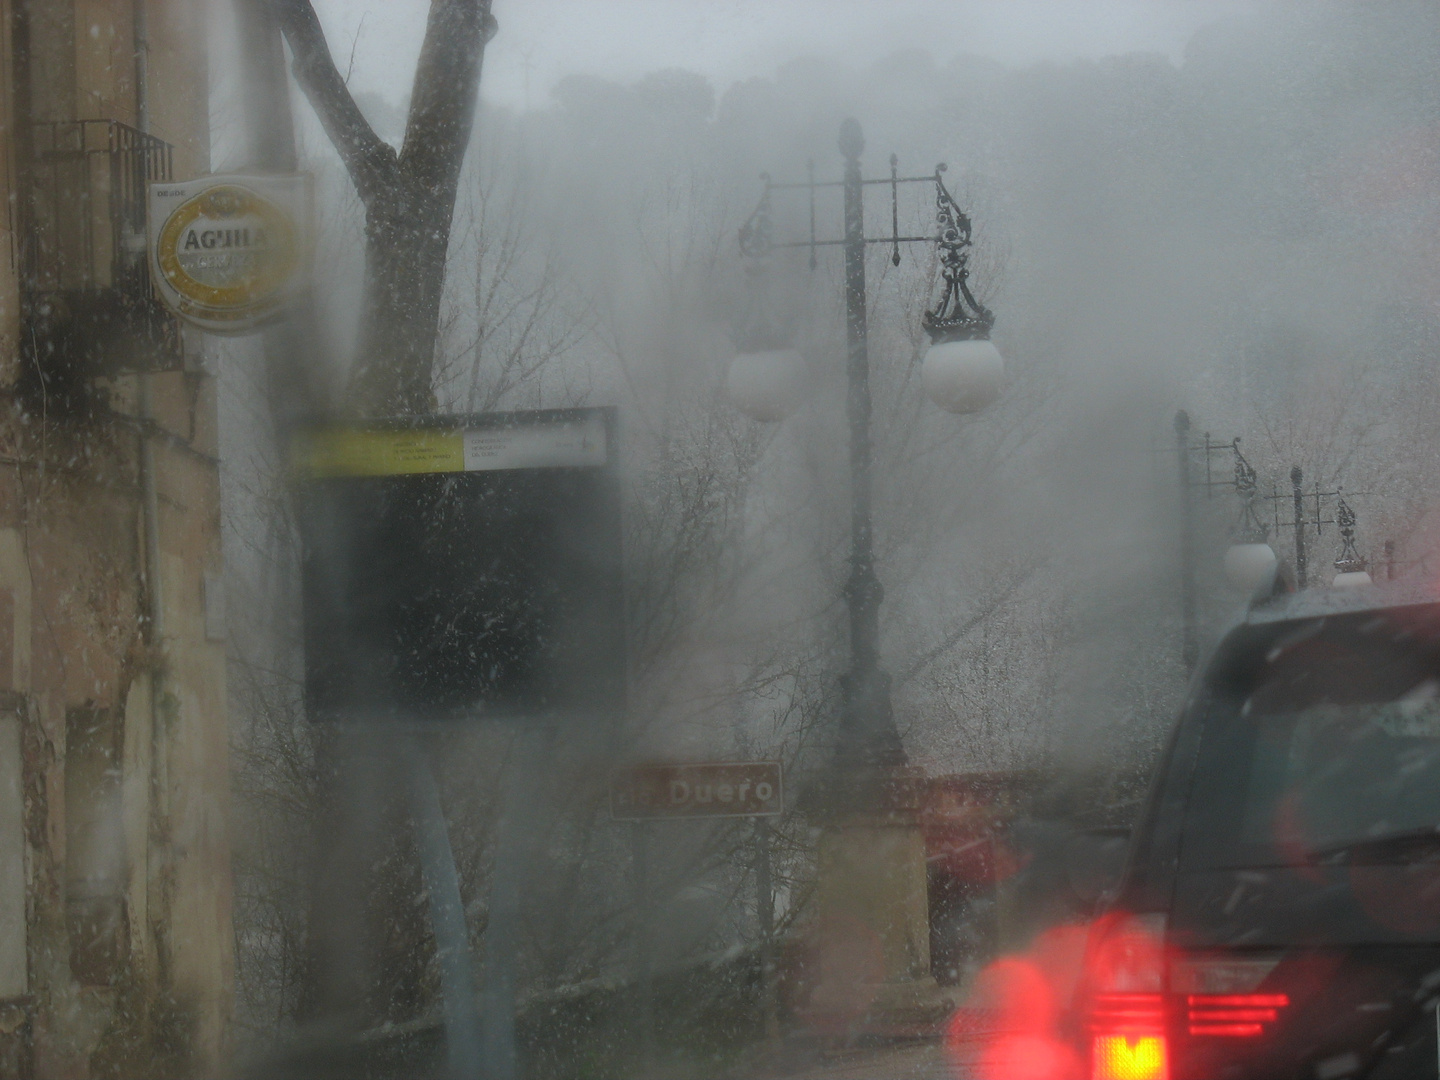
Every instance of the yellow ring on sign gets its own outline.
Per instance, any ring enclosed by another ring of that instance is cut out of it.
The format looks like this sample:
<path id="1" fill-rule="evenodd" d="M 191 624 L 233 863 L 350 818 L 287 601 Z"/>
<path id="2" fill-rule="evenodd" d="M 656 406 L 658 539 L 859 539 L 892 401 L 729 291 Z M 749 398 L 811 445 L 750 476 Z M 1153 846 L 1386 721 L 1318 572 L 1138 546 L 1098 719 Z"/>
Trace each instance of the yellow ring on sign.
<path id="1" fill-rule="evenodd" d="M 246 311 L 262 306 L 281 289 L 298 266 L 298 251 L 294 225 L 282 209 L 249 188 L 233 184 L 219 184 L 206 189 L 179 206 L 164 223 L 157 240 L 157 260 L 162 277 L 182 297 L 182 306 L 213 317 L 243 317 Z M 181 264 L 179 254 L 180 240 L 188 226 L 201 216 L 238 217 L 251 213 L 260 218 L 269 232 L 271 257 L 246 280 L 231 286 L 209 285 L 194 278 Z"/>

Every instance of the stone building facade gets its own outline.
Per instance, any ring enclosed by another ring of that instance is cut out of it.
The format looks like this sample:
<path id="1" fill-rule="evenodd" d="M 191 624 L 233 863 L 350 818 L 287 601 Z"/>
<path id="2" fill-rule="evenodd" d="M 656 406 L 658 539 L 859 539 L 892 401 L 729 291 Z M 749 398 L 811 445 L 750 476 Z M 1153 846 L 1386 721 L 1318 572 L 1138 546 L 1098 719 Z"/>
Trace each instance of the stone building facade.
<path id="1" fill-rule="evenodd" d="M 227 743 L 215 384 L 197 344 L 152 298 L 144 248 L 146 184 L 202 174 L 210 162 L 203 0 L 0 0 L 0 363 L 0 1077 L 215 1075 L 225 1052 L 233 986 Z"/>

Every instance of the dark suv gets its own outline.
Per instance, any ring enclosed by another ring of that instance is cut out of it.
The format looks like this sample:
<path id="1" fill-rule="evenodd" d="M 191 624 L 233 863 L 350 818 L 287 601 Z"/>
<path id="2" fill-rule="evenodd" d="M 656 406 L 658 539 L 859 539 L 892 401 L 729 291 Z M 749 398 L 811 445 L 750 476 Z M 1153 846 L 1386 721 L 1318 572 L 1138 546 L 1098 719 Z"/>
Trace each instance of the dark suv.
<path id="1" fill-rule="evenodd" d="M 1317 594 L 1297 594 L 1258 605 L 1225 636 L 1197 681 L 1161 763 L 1115 899 L 1091 930 L 1071 1028 L 1091 1080 L 1250 1080 L 1436 1077 L 1440 987 L 1440 593 L 1403 593 L 1379 586 Z"/>

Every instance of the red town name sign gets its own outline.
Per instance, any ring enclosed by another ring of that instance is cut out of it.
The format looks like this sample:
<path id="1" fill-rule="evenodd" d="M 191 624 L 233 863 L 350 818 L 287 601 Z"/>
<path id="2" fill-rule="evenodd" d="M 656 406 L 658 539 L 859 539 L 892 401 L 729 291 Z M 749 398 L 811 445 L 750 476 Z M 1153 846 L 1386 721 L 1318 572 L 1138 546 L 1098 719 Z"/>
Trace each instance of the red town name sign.
<path id="1" fill-rule="evenodd" d="M 783 805 L 782 768 L 777 762 L 727 762 L 723 763 L 644 764 L 617 771 L 611 779 L 611 814 L 615 820 L 641 820 L 665 818 L 700 818 L 780 815 Z"/>

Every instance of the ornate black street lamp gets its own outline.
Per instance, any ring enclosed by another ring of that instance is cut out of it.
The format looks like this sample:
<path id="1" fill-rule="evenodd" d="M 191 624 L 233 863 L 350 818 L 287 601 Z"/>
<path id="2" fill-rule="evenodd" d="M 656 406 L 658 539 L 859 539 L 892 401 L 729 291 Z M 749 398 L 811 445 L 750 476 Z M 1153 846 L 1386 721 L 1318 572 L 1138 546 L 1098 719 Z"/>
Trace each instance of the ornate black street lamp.
<path id="1" fill-rule="evenodd" d="M 1360 554 L 1355 543 L 1354 534 L 1357 517 L 1341 495 L 1336 512 L 1336 520 L 1342 539 L 1341 555 L 1333 562 L 1337 573 L 1332 583 L 1334 587 L 1342 588 L 1373 584 L 1368 570 L 1368 560 Z"/>
<path id="2" fill-rule="evenodd" d="M 1237 436 L 1230 445 L 1234 460 L 1234 478 L 1232 484 L 1241 504 L 1238 520 L 1233 530 L 1232 542 L 1225 554 L 1224 565 L 1226 576 L 1231 585 L 1252 596 L 1260 588 L 1273 585 L 1279 559 L 1269 542 L 1270 528 L 1261 519 L 1257 511 L 1258 479 L 1256 470 L 1241 453 L 1240 440 Z"/>
<path id="3" fill-rule="evenodd" d="M 921 323 L 931 339 L 922 370 L 922 383 L 933 402 L 952 412 L 968 414 L 996 400 L 1003 380 L 1003 362 L 989 335 L 995 316 L 973 296 L 968 284 L 971 223 L 943 183 L 944 163 L 931 176 L 899 177 L 897 158 L 891 154 L 889 178 L 863 179 L 859 160 L 865 143 L 858 121 L 849 118 L 840 125 L 839 148 L 846 164 L 842 181 L 815 181 L 813 174 L 803 183 L 774 183 L 767 174 L 759 206 L 739 231 L 741 253 L 757 260 L 777 248 L 808 248 L 812 270 L 820 247 L 838 245 L 844 248 L 851 513 L 850 571 L 844 590 L 850 630 L 850 664 L 841 678 L 843 705 L 835 759 L 847 803 L 857 809 L 874 808 L 885 777 L 906 766 L 906 756 L 893 718 L 889 676 L 881 669 L 879 654 L 879 608 L 884 593 L 875 568 L 872 516 L 872 464 L 870 366 L 868 351 L 865 253 L 867 244 L 890 244 L 892 263 L 899 265 L 901 243 L 934 243 L 938 249 L 942 291 L 934 308 L 926 312 Z M 760 319 L 742 338 L 740 354 L 733 360 L 727 385 L 735 406 L 756 419 L 780 420 L 801 403 L 804 359 Z M 900 236 L 898 228 L 898 186 L 917 182 L 935 186 L 937 234 L 929 236 Z M 775 243 L 771 214 L 771 192 L 804 189 L 810 196 L 810 239 Z M 844 239 L 817 239 L 815 224 L 815 196 L 818 188 L 843 187 Z M 863 214 L 864 186 L 887 183 L 891 188 L 892 236 L 865 237 Z"/>

